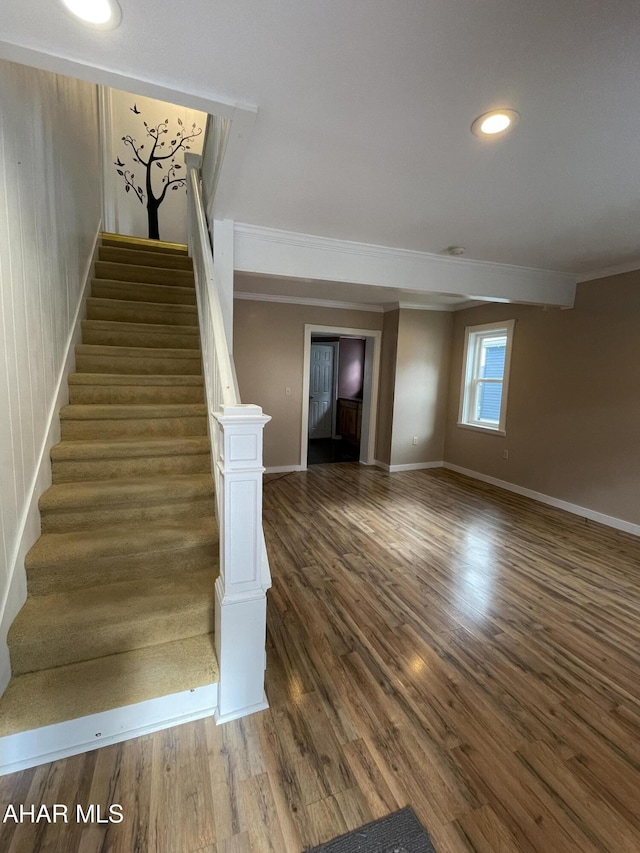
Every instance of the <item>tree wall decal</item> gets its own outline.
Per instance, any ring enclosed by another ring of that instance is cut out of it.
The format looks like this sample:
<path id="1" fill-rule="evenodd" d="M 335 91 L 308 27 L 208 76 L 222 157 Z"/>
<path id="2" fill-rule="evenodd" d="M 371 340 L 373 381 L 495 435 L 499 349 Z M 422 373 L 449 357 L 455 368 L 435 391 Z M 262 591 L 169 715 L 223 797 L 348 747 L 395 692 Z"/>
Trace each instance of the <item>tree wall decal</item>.
<path id="1" fill-rule="evenodd" d="M 122 142 L 131 149 L 134 163 L 138 164 L 145 170 L 144 181 L 139 184 L 135 180 L 135 172 L 131 169 L 118 156 L 114 164 L 118 175 L 124 179 L 126 193 L 133 191 L 142 205 L 146 204 L 148 220 L 148 235 L 150 239 L 159 239 L 158 209 L 164 200 L 169 189 L 173 191 L 186 187 L 186 177 L 176 174 L 183 168 L 182 164 L 176 162 L 176 155 L 181 150 L 186 151 L 190 150 L 189 142 L 201 134 L 203 130 L 193 123 L 190 132 L 185 128 L 182 120 L 177 118 L 178 130 L 173 134 L 168 146 L 164 136 L 169 135 L 169 120 L 166 119 L 155 126 L 151 126 L 143 120 L 146 136 L 152 142 L 139 144 L 136 138 L 129 134 L 122 137 Z M 142 115 L 135 103 L 131 111 L 136 115 Z M 157 182 L 161 173 L 162 177 L 159 187 Z"/>

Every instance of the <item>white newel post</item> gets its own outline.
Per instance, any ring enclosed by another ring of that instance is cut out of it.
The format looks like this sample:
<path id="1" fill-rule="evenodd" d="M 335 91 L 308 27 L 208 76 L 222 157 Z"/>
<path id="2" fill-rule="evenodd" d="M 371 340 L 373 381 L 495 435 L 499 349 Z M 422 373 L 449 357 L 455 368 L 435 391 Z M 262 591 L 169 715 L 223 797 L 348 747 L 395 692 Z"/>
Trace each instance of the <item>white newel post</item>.
<path id="1" fill-rule="evenodd" d="M 268 565 L 265 558 L 262 524 L 262 481 L 264 469 L 262 465 L 263 428 L 270 419 L 257 405 L 221 406 L 222 411 L 213 413 L 219 430 L 219 486 L 225 494 L 219 504 L 225 517 L 218 519 L 221 539 L 220 556 L 220 574 L 216 582 L 216 614 L 215 624 L 216 646 L 220 671 L 220 694 L 216 722 L 224 722 L 268 707 L 264 691 L 266 631 L 266 591 L 271 586 Z"/>

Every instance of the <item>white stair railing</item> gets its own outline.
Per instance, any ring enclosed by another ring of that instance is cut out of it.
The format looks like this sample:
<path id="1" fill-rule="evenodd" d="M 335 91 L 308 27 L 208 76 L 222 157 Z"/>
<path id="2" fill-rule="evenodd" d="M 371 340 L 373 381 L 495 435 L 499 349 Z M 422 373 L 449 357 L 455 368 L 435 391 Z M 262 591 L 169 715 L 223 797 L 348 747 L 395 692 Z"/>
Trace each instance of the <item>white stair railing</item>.
<path id="1" fill-rule="evenodd" d="M 220 574 L 216 581 L 215 641 L 220 671 L 218 722 L 234 719 L 267 707 L 264 686 L 266 631 L 266 592 L 271 583 L 262 527 L 263 430 L 270 417 L 263 414 L 261 406 L 241 404 L 232 356 L 229 352 L 216 280 L 215 264 L 203 205 L 200 172 L 200 158 L 195 155 L 186 155 L 188 205 L 189 251 L 193 261 L 195 278 L 212 455 L 212 471 L 215 483 L 217 516 L 220 534 Z"/>

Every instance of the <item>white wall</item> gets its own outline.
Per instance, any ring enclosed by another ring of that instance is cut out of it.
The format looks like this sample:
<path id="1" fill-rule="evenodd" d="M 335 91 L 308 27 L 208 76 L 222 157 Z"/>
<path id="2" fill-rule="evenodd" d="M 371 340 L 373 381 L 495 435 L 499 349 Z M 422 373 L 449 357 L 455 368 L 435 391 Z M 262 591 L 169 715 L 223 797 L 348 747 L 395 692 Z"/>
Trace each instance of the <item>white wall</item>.
<path id="1" fill-rule="evenodd" d="M 189 142 L 190 153 L 201 154 L 206 121 L 205 113 L 156 100 L 142 96 L 111 89 L 106 94 L 108 120 L 111 126 L 111 150 L 106 152 L 106 179 L 113 181 L 107 196 L 113 199 L 114 229 L 120 233 L 143 237 L 148 237 L 148 225 L 146 203 L 141 203 L 132 190 L 126 192 L 124 178 L 117 174 L 115 162 L 118 157 L 134 175 L 136 185 L 145 188 L 145 166 L 134 162 L 132 149 L 121 141 L 123 136 L 130 135 L 146 148 L 142 152 L 145 156 L 153 145 L 153 140 L 146 135 L 145 120 L 151 128 L 168 118 L 169 133 L 163 136 L 166 150 L 180 128 L 176 119 L 181 118 L 184 127 L 190 133 L 193 124 L 202 129 L 202 133 Z M 159 223 L 160 239 L 183 243 L 187 241 L 186 187 L 175 190 L 169 190 L 159 209 Z M 162 178 L 167 168 L 152 168 L 154 192 L 157 197 L 162 190 Z M 185 175 L 184 153 L 181 149 L 175 160 L 182 166 L 181 175 Z M 140 111 L 137 115 L 132 110 L 134 106 Z"/>
<path id="2" fill-rule="evenodd" d="M 101 218 L 101 198 L 97 95 L 96 86 L 0 60 L 0 671 L 0 693 L 7 678 L 6 631 L 25 596 L 24 552 L 40 534 L 37 504 L 31 499 L 51 482 L 48 460 L 49 428 L 74 322 Z"/>

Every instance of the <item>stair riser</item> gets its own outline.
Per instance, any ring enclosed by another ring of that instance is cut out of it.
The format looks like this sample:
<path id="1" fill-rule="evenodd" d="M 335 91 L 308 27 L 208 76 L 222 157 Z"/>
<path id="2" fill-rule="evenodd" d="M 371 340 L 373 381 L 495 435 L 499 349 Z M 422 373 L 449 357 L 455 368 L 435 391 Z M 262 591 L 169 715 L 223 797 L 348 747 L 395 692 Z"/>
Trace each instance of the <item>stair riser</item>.
<path id="1" fill-rule="evenodd" d="M 71 404 L 181 404 L 193 404 L 204 403 L 204 390 L 202 386 L 193 385 L 175 386 L 105 385 L 70 385 L 70 393 L 69 400 Z"/>
<path id="2" fill-rule="evenodd" d="M 80 440 L 84 439 L 107 440 L 119 438 L 162 437 L 195 436 L 203 436 L 207 434 L 207 428 L 206 417 L 196 416 L 195 417 L 122 419 L 117 420 L 113 419 L 78 420 L 66 419 L 61 421 L 61 434 L 62 440 Z"/>
<path id="3" fill-rule="evenodd" d="M 169 244 L 158 241 L 151 241 L 138 238 L 127 238 L 129 237 L 103 235 L 101 241 L 103 246 L 111 246 L 151 252 L 156 252 L 164 254 L 173 254 L 181 256 L 187 256 L 187 249 L 178 244 Z"/>
<path id="4" fill-rule="evenodd" d="M 194 289 L 170 287 L 154 284 L 101 281 L 94 279 L 92 283 L 92 297 L 129 301 L 138 301 L 150 303 L 176 304 L 194 306 L 196 305 L 196 298 Z"/>
<path id="5" fill-rule="evenodd" d="M 52 484 L 67 483 L 81 481 L 96 481 L 123 478 L 159 476 L 167 474 L 191 474 L 208 473 L 210 469 L 210 454 L 183 454 L 185 455 L 129 458 L 125 459 L 101 459 L 78 461 L 53 461 L 52 466 Z"/>
<path id="6" fill-rule="evenodd" d="M 126 247 L 102 246 L 99 250 L 99 260 L 167 269 L 192 271 L 192 263 L 191 258 L 185 255 L 147 251 L 140 248 L 131 249 Z"/>
<path id="7" fill-rule="evenodd" d="M 200 349 L 199 334 L 180 334 L 159 332 L 121 331 L 109 331 L 83 328 L 82 342 L 89 345 L 112 346 L 184 349 Z"/>
<path id="8" fill-rule="evenodd" d="M 143 358 L 121 357 L 109 355 L 95 355 L 77 354 L 76 359 L 76 371 L 80 373 L 99 373 L 129 375 L 201 375 L 201 359 L 176 359 L 169 357 L 151 356 Z"/>
<path id="9" fill-rule="evenodd" d="M 159 268 L 149 268 L 132 264 L 113 263 L 98 260 L 95 266 L 95 275 L 97 279 L 105 279 L 129 282 L 143 282 L 153 284 L 187 288 L 193 289 L 194 284 L 193 272 L 184 270 L 167 270 Z"/>
<path id="10" fill-rule="evenodd" d="M 149 647 L 213 631 L 213 606 L 205 599 L 200 607 L 191 609 L 186 620 L 183 612 L 152 618 L 131 620 L 123 624 L 115 624 L 101 631 L 91 631 L 88 625 L 80 634 L 70 630 L 64 634 L 53 637 L 36 635 L 27 639 L 12 649 L 12 669 L 14 675 L 65 665 L 80 661 L 128 651 L 132 649 Z"/>
<path id="11" fill-rule="evenodd" d="M 66 562 L 62 564 L 56 563 L 33 570 L 27 570 L 29 595 L 36 596 L 65 592 L 89 586 L 105 585 L 114 583 L 163 577 L 179 572 L 211 569 L 213 578 L 217 573 L 218 555 L 218 544 L 216 539 L 210 542 L 183 548 L 178 550 L 94 558 L 73 563 Z"/>
<path id="12" fill-rule="evenodd" d="M 124 301 L 120 302 L 114 298 L 100 299 L 88 298 L 87 303 L 87 319 L 109 321 L 191 326 L 198 327 L 197 315 L 194 309 L 185 310 L 185 306 L 167 307 L 163 305 L 137 304 L 132 305 Z"/>
<path id="13" fill-rule="evenodd" d="M 214 514 L 213 497 L 205 496 L 182 500 L 174 503 L 162 502 L 134 505 L 126 504 L 119 506 L 110 505 L 63 511 L 47 511 L 41 513 L 42 533 L 57 533 L 86 530 L 116 524 L 138 524 L 163 518 L 174 521 L 179 518 L 197 518 Z"/>

